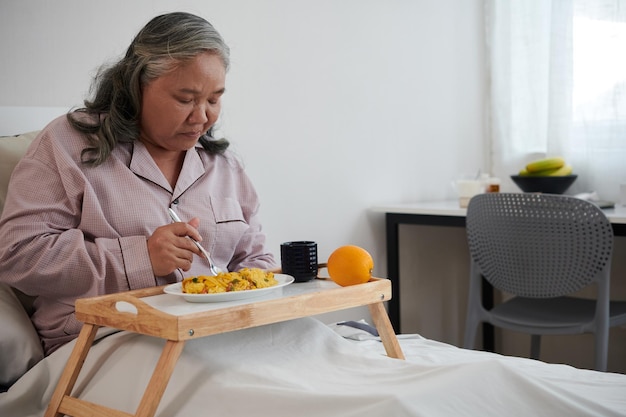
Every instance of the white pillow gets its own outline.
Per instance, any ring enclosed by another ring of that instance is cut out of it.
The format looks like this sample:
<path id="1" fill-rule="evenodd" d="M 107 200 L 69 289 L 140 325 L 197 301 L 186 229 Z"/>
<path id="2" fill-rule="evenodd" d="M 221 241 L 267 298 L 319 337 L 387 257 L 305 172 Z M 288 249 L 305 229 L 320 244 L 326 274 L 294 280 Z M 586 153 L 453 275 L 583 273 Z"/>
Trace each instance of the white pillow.
<path id="1" fill-rule="evenodd" d="M 7 387 L 11 385 L 44 357 L 43 348 L 37 333 L 26 311 L 13 291 L 8 285 L 0 282 L 0 386 Z"/>
<path id="2" fill-rule="evenodd" d="M 34 131 L 15 136 L 0 137 L 0 212 L 1 214 L 5 202 L 8 185 L 11 174 L 15 166 L 24 154 L 32 141 L 40 131 Z"/>

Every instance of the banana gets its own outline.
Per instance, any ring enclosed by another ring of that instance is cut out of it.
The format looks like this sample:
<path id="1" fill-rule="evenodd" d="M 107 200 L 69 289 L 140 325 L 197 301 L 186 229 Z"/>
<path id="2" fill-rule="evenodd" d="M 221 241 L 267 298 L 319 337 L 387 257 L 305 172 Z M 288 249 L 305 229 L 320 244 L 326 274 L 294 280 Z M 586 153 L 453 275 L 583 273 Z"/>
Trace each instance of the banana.
<path id="1" fill-rule="evenodd" d="M 526 165 L 526 170 L 530 173 L 534 173 L 554 169 L 558 169 L 564 166 L 566 161 L 561 157 L 552 157 L 550 158 L 546 158 L 538 160 L 531 162 Z"/>
<path id="2" fill-rule="evenodd" d="M 548 169 L 540 171 L 530 172 L 526 169 L 522 169 L 519 173 L 520 176 L 536 177 L 551 176 L 564 176 L 571 175 L 573 171 L 572 166 L 566 164 L 559 168 Z"/>
<path id="3" fill-rule="evenodd" d="M 539 171 L 534 172 L 530 172 L 526 169 L 524 167 L 519 173 L 520 176 L 535 177 L 551 176 L 554 173 L 561 169 L 562 168 L 556 168 Z"/>
<path id="4" fill-rule="evenodd" d="M 571 175 L 573 171 L 572 166 L 567 164 L 559 168 L 553 172 L 550 173 L 549 176 L 564 176 Z"/>

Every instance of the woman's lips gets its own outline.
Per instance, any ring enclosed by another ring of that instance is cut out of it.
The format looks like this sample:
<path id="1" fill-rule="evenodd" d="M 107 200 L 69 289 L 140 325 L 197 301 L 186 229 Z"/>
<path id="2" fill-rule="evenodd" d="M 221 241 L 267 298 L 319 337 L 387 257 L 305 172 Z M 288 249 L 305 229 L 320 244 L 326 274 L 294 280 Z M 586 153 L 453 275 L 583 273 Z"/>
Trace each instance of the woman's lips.
<path id="1" fill-rule="evenodd" d="M 201 136 L 202 132 L 197 132 L 193 131 L 195 132 L 188 132 L 182 133 L 182 135 L 187 137 L 197 139 Z"/>

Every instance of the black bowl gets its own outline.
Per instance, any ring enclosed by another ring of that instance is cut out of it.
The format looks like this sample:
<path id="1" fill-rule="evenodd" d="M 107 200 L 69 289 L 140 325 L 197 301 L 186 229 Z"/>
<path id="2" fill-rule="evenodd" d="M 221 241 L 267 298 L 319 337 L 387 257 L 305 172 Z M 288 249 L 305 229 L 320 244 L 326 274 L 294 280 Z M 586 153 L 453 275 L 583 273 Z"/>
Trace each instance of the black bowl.
<path id="1" fill-rule="evenodd" d="M 558 176 L 529 176 L 511 175 L 511 178 L 522 191 L 527 192 L 537 192 L 551 194 L 562 194 L 573 184 L 577 177 L 577 175 Z"/>

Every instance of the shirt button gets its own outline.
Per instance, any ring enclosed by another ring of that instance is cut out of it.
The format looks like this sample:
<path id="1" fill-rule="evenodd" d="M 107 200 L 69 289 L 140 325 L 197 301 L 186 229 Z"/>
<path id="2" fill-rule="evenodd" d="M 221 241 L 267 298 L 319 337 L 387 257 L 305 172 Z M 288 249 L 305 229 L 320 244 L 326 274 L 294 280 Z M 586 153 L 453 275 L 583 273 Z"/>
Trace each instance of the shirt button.
<path id="1" fill-rule="evenodd" d="M 179 204 L 179 200 L 177 199 L 175 199 L 172 203 L 173 205 L 177 205 Z"/>

